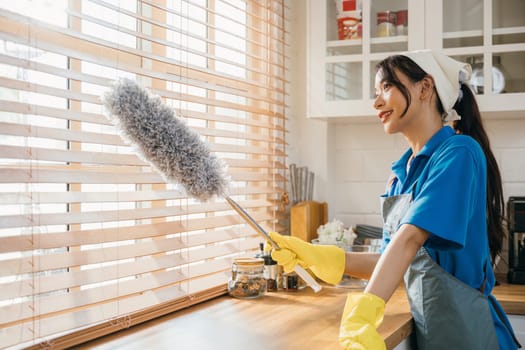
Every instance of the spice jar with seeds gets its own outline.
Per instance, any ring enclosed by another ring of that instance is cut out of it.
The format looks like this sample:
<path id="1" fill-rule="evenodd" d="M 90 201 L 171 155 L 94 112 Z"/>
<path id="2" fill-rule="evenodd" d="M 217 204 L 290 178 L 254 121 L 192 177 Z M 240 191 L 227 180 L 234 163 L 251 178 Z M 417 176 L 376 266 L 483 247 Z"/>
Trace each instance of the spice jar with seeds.
<path id="1" fill-rule="evenodd" d="M 232 276 L 228 283 L 228 291 L 230 296 L 243 299 L 250 299 L 259 297 L 265 294 L 267 289 L 267 283 L 264 277 L 264 260 L 260 258 L 238 258 L 233 260 L 232 271 Z"/>

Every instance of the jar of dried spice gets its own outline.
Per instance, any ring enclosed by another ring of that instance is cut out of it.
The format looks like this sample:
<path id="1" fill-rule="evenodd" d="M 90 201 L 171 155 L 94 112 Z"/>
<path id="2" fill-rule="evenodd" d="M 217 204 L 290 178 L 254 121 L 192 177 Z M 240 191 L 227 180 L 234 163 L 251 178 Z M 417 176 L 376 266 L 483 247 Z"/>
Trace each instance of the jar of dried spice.
<path id="1" fill-rule="evenodd" d="M 267 287 L 266 280 L 264 276 L 264 260 L 260 258 L 238 258 L 233 260 L 232 269 L 232 276 L 228 283 L 228 291 L 230 296 L 243 299 L 250 299 L 259 297 L 265 294 Z"/>

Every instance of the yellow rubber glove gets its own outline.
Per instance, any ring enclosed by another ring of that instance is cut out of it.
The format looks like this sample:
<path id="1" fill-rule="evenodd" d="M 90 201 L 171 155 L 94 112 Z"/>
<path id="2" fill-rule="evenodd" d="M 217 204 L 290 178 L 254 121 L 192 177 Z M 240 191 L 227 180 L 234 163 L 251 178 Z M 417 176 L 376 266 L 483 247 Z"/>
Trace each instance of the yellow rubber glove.
<path id="1" fill-rule="evenodd" d="M 278 250 L 273 250 L 271 254 L 273 259 L 277 261 L 279 265 L 282 265 L 285 272 L 292 272 L 298 263 L 305 268 L 309 268 L 316 276 L 327 283 L 336 284 L 340 281 L 343 275 L 345 267 L 345 251 L 337 246 L 329 245 L 314 245 L 306 242 L 296 237 L 286 236 L 281 235 L 275 232 L 269 232 L 271 239 L 282 249 Z"/>
<path id="2" fill-rule="evenodd" d="M 370 293 L 349 293 L 346 302 L 341 321 L 339 337 L 339 344 L 346 350 L 385 350 L 386 346 L 382 337 L 378 334 L 377 329 L 383 320 L 385 304 L 384 300 Z"/>

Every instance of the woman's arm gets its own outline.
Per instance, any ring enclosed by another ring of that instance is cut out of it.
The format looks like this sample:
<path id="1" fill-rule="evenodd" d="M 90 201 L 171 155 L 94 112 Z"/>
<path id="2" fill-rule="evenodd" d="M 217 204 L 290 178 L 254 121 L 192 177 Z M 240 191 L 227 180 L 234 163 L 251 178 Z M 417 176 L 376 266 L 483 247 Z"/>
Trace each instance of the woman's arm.
<path id="1" fill-rule="evenodd" d="M 385 302 L 389 300 L 394 291 L 399 285 L 403 276 L 419 249 L 425 242 L 429 236 L 429 233 L 411 224 L 403 224 L 393 236 L 386 249 L 380 257 L 365 290 L 366 293 L 370 293 L 382 298 Z"/>
<path id="2" fill-rule="evenodd" d="M 373 271 L 378 262 L 380 255 L 379 253 L 366 253 L 346 252 L 345 269 L 345 274 L 350 275 L 354 277 L 360 278 L 368 280 L 370 279 Z"/>

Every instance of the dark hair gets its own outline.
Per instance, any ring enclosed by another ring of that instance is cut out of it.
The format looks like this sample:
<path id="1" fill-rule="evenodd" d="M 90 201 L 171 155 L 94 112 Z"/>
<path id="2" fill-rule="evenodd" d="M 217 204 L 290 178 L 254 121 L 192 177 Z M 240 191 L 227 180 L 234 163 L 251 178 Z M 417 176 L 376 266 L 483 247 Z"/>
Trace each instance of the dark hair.
<path id="1" fill-rule="evenodd" d="M 503 239 L 505 235 L 504 220 L 504 215 L 505 205 L 503 193 L 501 175 L 495 158 L 490 146 L 489 138 L 484 128 L 478 106 L 471 88 L 465 84 L 460 84 L 462 98 L 455 103 L 454 108 L 461 117 L 461 120 L 454 121 L 454 129 L 458 132 L 473 137 L 480 145 L 485 155 L 487 164 L 487 219 L 489 243 L 493 261 L 502 249 Z"/>
<path id="2" fill-rule="evenodd" d="M 490 146 L 489 140 L 483 125 L 477 102 L 469 86 L 461 83 L 462 98 L 457 101 L 453 107 L 461 117 L 461 120 L 455 121 L 453 126 L 456 132 L 470 136 L 479 143 L 486 157 L 487 165 L 487 220 L 488 238 L 492 261 L 501 251 L 505 234 L 504 221 L 504 213 L 505 209 L 501 176 L 496 160 Z M 386 81 L 397 87 L 407 101 L 407 106 L 403 114 L 408 110 L 411 100 L 408 90 L 401 82 L 397 76 L 395 70 L 399 70 L 414 84 L 429 75 L 409 58 L 401 55 L 394 55 L 388 57 L 379 63 L 376 67 Z M 436 92 L 437 107 L 440 114 L 444 116 L 444 108 Z"/>

